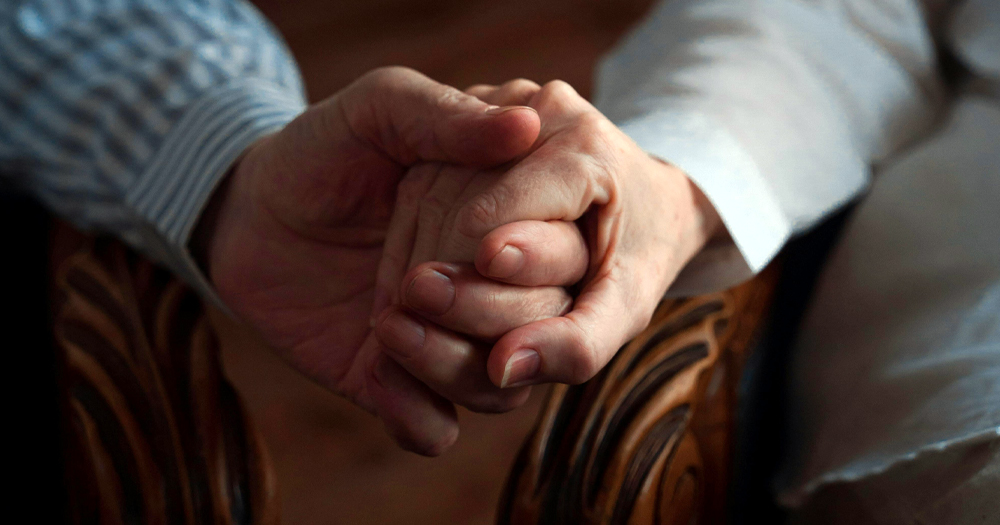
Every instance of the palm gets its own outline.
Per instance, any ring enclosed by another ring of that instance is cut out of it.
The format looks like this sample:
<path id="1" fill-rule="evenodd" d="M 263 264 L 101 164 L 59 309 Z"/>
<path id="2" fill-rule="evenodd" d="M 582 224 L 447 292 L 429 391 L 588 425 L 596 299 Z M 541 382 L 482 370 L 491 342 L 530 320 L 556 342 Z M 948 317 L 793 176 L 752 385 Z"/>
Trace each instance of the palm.
<path id="1" fill-rule="evenodd" d="M 395 194 L 394 186 L 405 168 L 360 147 L 353 153 L 312 151 L 307 126 L 293 124 L 277 135 L 264 139 L 249 152 L 232 176 L 230 194 L 246 197 L 224 205 L 237 208 L 229 225 L 222 218 L 218 227 L 228 232 L 222 256 L 212 257 L 212 278 L 227 304 L 260 332 L 268 343 L 292 365 L 326 387 L 370 409 L 364 386 L 364 373 L 378 353 L 368 320 L 372 308 L 376 271 Z M 332 161 L 333 153 L 349 162 Z M 355 175 L 360 172 L 368 175 L 359 181 Z"/>
<path id="2" fill-rule="evenodd" d="M 243 288 L 239 314 L 255 325 L 271 346 L 279 350 L 292 365 L 327 387 L 365 407 L 369 405 L 364 392 L 364 372 L 377 354 L 368 319 L 372 306 L 376 268 L 381 254 L 381 246 L 353 246 L 349 243 L 321 242 L 279 228 L 274 237 L 255 241 L 247 239 L 247 257 L 254 257 L 254 263 L 246 270 L 254 272 L 255 284 Z M 272 243 L 281 243 L 282 251 L 260 250 Z"/>

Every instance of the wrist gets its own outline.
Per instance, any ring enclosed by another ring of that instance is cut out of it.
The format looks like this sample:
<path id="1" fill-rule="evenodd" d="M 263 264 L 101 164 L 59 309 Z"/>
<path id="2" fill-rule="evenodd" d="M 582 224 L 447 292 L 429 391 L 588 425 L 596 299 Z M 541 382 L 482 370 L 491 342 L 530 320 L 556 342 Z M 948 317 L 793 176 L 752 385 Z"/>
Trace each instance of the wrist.
<path id="1" fill-rule="evenodd" d="M 684 176 L 692 194 L 694 205 L 694 220 L 696 232 L 695 236 L 698 242 L 698 246 L 692 256 L 696 254 L 707 245 L 727 237 L 728 233 L 714 205 L 697 185 L 685 174 Z"/>
<path id="2" fill-rule="evenodd" d="M 680 248 L 680 257 L 682 265 L 692 258 L 708 244 L 725 235 L 726 231 L 720 217 L 713 204 L 695 183 L 679 168 L 656 157 L 651 157 L 658 166 L 662 177 L 669 186 L 664 193 L 670 200 L 669 205 L 663 208 L 676 215 L 676 219 L 679 223 L 679 238 L 676 245 Z"/>
<path id="3" fill-rule="evenodd" d="M 727 231 L 713 204 L 694 182 L 679 168 L 658 158 L 649 156 L 653 169 L 652 186 L 648 191 L 656 203 L 655 208 L 658 212 L 653 220 L 652 227 L 656 229 L 654 245 L 659 247 L 649 254 L 653 257 L 650 265 L 656 274 L 649 277 L 659 286 L 651 289 L 651 302 L 658 303 L 677 277 L 693 258 L 707 246 L 726 235 Z"/>
<path id="4" fill-rule="evenodd" d="M 215 239 L 220 211 L 227 197 L 233 170 L 231 169 L 217 186 L 201 214 L 199 218 L 188 245 L 193 258 L 201 271 L 211 280 L 210 254 L 212 245 Z"/>
<path id="5" fill-rule="evenodd" d="M 252 143 L 233 164 L 215 189 L 199 218 L 189 243 L 189 248 L 195 261 L 212 285 L 218 288 L 217 272 L 219 268 L 219 261 L 226 258 L 226 247 L 232 244 L 231 239 L 233 232 L 233 227 L 245 222 L 239 218 L 245 215 L 240 210 L 247 207 L 242 203 L 246 195 L 248 172 L 247 160 L 251 151 L 265 140 L 266 136 Z"/>

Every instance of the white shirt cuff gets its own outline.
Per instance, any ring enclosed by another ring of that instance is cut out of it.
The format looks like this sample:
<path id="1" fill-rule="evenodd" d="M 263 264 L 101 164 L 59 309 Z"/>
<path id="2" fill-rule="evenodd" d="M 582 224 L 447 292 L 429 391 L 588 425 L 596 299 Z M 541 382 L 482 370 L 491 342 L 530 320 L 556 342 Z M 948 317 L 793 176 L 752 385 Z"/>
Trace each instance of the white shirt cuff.
<path id="1" fill-rule="evenodd" d="M 774 193 L 753 160 L 727 131 L 702 113 L 678 109 L 663 109 L 620 123 L 619 127 L 645 151 L 681 169 L 701 190 L 712 203 L 729 232 L 732 241 L 708 246 L 691 260 L 668 291 L 669 296 L 693 295 L 727 288 L 747 279 L 760 270 L 773 258 L 792 234 L 792 225 L 783 213 Z"/>

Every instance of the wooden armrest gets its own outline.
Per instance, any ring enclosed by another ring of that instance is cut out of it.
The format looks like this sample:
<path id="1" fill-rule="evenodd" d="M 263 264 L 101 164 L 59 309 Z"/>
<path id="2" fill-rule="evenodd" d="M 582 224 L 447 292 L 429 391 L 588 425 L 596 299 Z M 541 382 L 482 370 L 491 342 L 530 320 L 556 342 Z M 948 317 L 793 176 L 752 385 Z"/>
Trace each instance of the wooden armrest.
<path id="1" fill-rule="evenodd" d="M 165 271 L 138 257 L 114 241 L 87 242 L 87 247 L 68 256 L 56 270 L 53 283 L 58 300 L 53 329 L 63 365 L 60 395 L 63 407 L 71 518 L 77 523 L 214 524 L 269 524 L 279 522 L 275 480 L 262 440 L 249 419 L 239 398 L 222 374 L 215 336 L 207 321 L 199 298 Z"/>
<path id="2" fill-rule="evenodd" d="M 83 248 L 63 258 L 52 281 L 58 300 L 53 328 L 62 363 L 61 383 L 71 515 L 77 523 L 278 523 L 279 515 L 276 481 L 263 443 L 238 396 L 221 371 L 215 333 L 208 322 L 200 298 L 173 277 L 114 241 L 86 241 Z M 777 273 L 769 270 L 753 281 L 727 292 L 661 304 L 648 329 L 627 345 L 597 377 L 582 385 L 553 387 L 536 427 L 512 469 L 498 515 L 499 524 L 618 523 L 665 525 L 720 522 L 723 517 L 733 441 L 737 382 L 755 334 L 766 315 Z"/>
<path id="3" fill-rule="evenodd" d="M 777 271 L 772 268 L 752 281 L 722 293 L 662 303 L 648 328 L 623 348 L 599 375 L 583 385 L 554 387 L 533 432 L 513 467 L 498 515 L 498 524 L 653 524 L 666 525 L 723 522 L 733 446 L 737 384 L 750 347 L 766 315 L 776 282 Z"/>

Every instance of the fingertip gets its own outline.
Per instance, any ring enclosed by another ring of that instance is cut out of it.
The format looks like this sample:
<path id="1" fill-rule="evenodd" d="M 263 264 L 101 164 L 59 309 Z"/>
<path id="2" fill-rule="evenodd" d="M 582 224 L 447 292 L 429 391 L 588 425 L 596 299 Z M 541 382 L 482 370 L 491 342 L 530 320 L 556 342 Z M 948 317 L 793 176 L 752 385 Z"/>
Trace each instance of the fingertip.
<path id="1" fill-rule="evenodd" d="M 540 117 L 535 109 L 525 106 L 503 106 L 488 108 L 484 113 L 487 117 L 490 125 L 486 127 L 480 140 L 483 146 L 492 146 L 497 156 L 496 162 L 505 162 L 525 153 L 530 149 L 537 139 L 541 129 Z"/>
<path id="2" fill-rule="evenodd" d="M 586 243 L 578 227 L 574 223 L 558 220 L 549 221 L 533 220 L 524 220 L 505 224 L 494 229 L 484 236 L 476 252 L 475 265 L 481 275 L 510 284 L 529 286 L 567 286 L 577 283 L 585 275 L 589 262 L 589 255 Z"/>
<path id="3" fill-rule="evenodd" d="M 426 457 L 436 457 L 440 456 L 446 452 L 456 443 L 459 436 L 459 428 L 457 424 L 457 414 L 456 416 L 456 424 L 448 428 L 431 443 L 421 442 L 397 441 L 403 449 Z"/>
<path id="4" fill-rule="evenodd" d="M 487 370 L 491 380 L 497 385 L 506 388 L 552 382 L 571 384 L 581 384 L 592 378 L 611 358 L 620 346 L 604 346 L 600 335 L 594 334 L 592 329 L 584 329 L 574 320 L 572 312 L 566 315 L 534 322 L 513 330 L 496 342 L 487 362 Z M 531 356 L 531 352 L 537 353 L 537 357 Z"/>
<path id="5" fill-rule="evenodd" d="M 426 337 L 426 328 L 420 321 L 398 308 L 390 308 L 379 318 L 375 332 L 376 337 L 383 346 L 383 350 L 402 363 L 416 358 L 424 347 Z"/>
<path id="6" fill-rule="evenodd" d="M 541 359 L 538 351 L 531 348 L 520 348 L 513 353 L 505 362 L 503 375 L 501 379 L 500 388 L 511 388 L 530 385 L 535 383 L 541 370 Z"/>
<path id="7" fill-rule="evenodd" d="M 525 383 L 512 374 L 526 369 L 533 370 L 535 378 L 540 376 L 542 369 L 541 357 L 534 335 L 546 321 L 538 321 L 521 327 L 509 332 L 499 339 L 494 345 L 487 360 L 487 373 L 490 379 L 499 388 L 509 388 L 517 386 L 525 386 L 532 383 Z M 514 362 L 516 357 L 521 361 L 520 365 Z M 532 351 L 537 358 L 529 355 Z"/>
<path id="8" fill-rule="evenodd" d="M 528 221 L 507 224 L 490 232 L 481 240 L 475 257 L 474 264 L 478 272 L 485 277 L 507 281 L 515 278 L 524 267 L 527 259 L 521 245 L 517 242 L 524 233 Z M 515 281 L 510 284 L 532 285 L 537 283 L 529 282 L 519 282 Z"/>
<path id="9" fill-rule="evenodd" d="M 513 277 L 519 273 L 523 267 L 525 262 L 525 255 L 520 249 L 512 245 L 506 245 L 494 256 L 487 266 L 485 276 L 498 279 L 508 279 Z"/>
<path id="10" fill-rule="evenodd" d="M 454 303 L 456 291 L 454 279 L 461 271 L 452 264 L 429 261 L 418 265 L 408 271 L 400 282 L 399 294 L 400 300 L 404 305 L 426 315 L 441 315 L 448 311 Z"/>
<path id="11" fill-rule="evenodd" d="M 369 394 L 377 414 L 382 421 L 387 433 L 405 450 L 429 457 L 439 456 L 455 443 L 459 433 L 457 413 L 453 404 L 431 391 L 407 372 L 396 362 L 384 355 L 379 355 L 369 373 Z"/>

